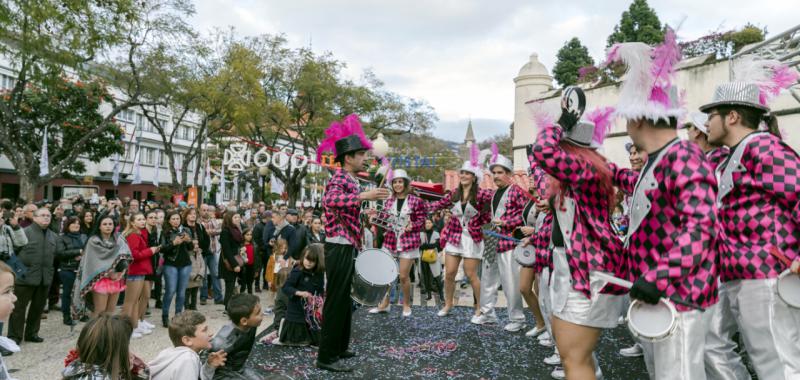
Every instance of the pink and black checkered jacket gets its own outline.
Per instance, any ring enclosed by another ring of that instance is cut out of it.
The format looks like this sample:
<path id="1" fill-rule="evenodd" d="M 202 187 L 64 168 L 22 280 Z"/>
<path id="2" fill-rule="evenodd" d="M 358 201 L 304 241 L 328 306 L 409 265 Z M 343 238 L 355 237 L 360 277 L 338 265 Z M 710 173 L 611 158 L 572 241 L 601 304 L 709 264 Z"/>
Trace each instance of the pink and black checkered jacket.
<path id="1" fill-rule="evenodd" d="M 470 219 L 467 224 L 468 232 L 475 243 L 483 242 L 483 235 L 482 230 L 483 226 L 491 220 L 490 205 L 494 191 L 486 189 L 478 189 L 476 196 L 476 203 L 475 208 L 478 212 L 478 215 Z M 448 243 L 458 246 L 461 242 L 462 229 L 461 220 L 453 215 L 440 233 L 440 244 L 443 249 Z M 442 199 L 428 204 L 428 212 L 432 212 L 454 206 L 450 196 L 451 192 L 448 191 Z"/>
<path id="2" fill-rule="evenodd" d="M 529 161 L 535 161 L 548 174 L 568 187 L 567 196 L 575 200 L 574 228 L 569 236 L 563 236 L 570 241 L 566 252 L 574 289 L 583 293 L 588 298 L 592 296 L 589 279 L 589 271 L 598 270 L 618 275 L 624 272 L 624 260 L 621 243 L 612 229 L 609 212 L 610 207 L 608 195 L 603 192 L 600 179 L 590 163 L 563 150 L 559 145 L 564 131 L 556 125 L 542 128 L 533 146 L 528 148 Z M 600 291 L 604 293 L 623 294 L 628 290 L 610 285 Z"/>
<path id="3" fill-rule="evenodd" d="M 401 233 L 398 246 L 397 237 L 394 231 L 388 229 L 384 235 L 383 247 L 393 252 L 403 252 L 419 248 L 421 244 L 421 237 L 420 233 L 423 229 L 427 212 L 427 206 L 424 200 L 409 193 L 402 208 L 407 210 L 408 221 L 412 227 L 411 231 Z M 384 205 L 384 210 L 389 210 L 396 213 L 396 198 L 392 197 Z"/>
<path id="4" fill-rule="evenodd" d="M 712 150 L 706 153 L 706 158 L 711 164 L 712 170 L 714 170 L 727 159 L 730 150 L 726 147 L 720 147 Z"/>
<path id="5" fill-rule="evenodd" d="M 552 232 L 552 228 L 553 216 L 552 212 L 545 212 L 543 221 L 534 234 L 532 240 L 532 244 L 535 250 L 536 262 L 534 269 L 536 273 L 540 273 L 545 268 L 552 270 L 552 258 L 551 251 L 549 246 Z M 543 169 L 534 162 L 532 164 L 532 176 L 534 177 L 535 187 L 540 199 L 545 199 L 547 195 L 548 183 L 549 179 Z"/>
<path id="6" fill-rule="evenodd" d="M 359 198 L 360 188 L 357 180 L 345 171 L 339 168 L 327 183 L 322 200 L 325 215 L 327 222 L 325 226 L 326 239 L 338 236 L 344 237 L 356 247 L 360 249 L 362 237 L 361 234 L 360 211 L 361 201 Z"/>
<path id="7" fill-rule="evenodd" d="M 716 183 L 710 164 L 698 146 L 692 142 L 676 140 L 667 145 L 656 157 L 649 157 L 654 161 L 647 171 L 638 174 L 628 169 L 621 169 L 610 163 L 616 184 L 625 192 L 634 195 L 631 207 L 630 224 L 625 244 L 630 270 L 629 279 L 633 281 L 644 275 L 647 281 L 653 282 L 669 297 L 676 296 L 680 299 L 704 307 L 717 303 L 717 251 L 715 241 L 716 208 L 714 204 Z M 679 311 L 689 310 L 685 306 L 675 305 Z"/>
<path id="8" fill-rule="evenodd" d="M 523 189 L 517 185 L 513 184 L 505 191 L 509 193 L 506 195 L 505 212 L 498 218 L 505 223 L 499 229 L 498 233 L 508 236 L 511 236 L 516 228 L 523 225 L 523 211 L 529 200 Z M 498 239 L 497 253 L 510 252 L 515 248 L 516 243 L 507 239 Z"/>
<path id="9" fill-rule="evenodd" d="M 768 253 L 771 247 L 777 247 L 790 260 L 797 259 L 800 252 L 800 236 L 799 223 L 796 217 L 800 192 L 800 161 L 793 149 L 776 137 L 768 133 L 755 133 L 744 139 L 717 170 L 720 180 L 717 208 L 719 220 L 724 236 L 721 242 L 722 258 L 721 276 L 723 281 L 746 279 L 763 279 L 776 278 L 786 267 Z"/>

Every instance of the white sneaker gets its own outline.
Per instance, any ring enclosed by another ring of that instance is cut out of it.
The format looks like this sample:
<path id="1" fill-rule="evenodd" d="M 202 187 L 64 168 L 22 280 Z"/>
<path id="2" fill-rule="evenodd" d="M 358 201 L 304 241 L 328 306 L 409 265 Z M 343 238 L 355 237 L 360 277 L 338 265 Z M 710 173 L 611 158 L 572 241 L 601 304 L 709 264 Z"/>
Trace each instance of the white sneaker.
<path id="1" fill-rule="evenodd" d="M 564 379 L 566 378 L 565 373 L 563 367 L 558 366 L 550 374 L 553 379 L 557 379 L 559 380 Z"/>
<path id="2" fill-rule="evenodd" d="M 473 315 L 470 320 L 471 323 L 476 324 L 481 324 L 481 315 Z"/>
<path id="3" fill-rule="evenodd" d="M 472 323 L 477 324 L 483 325 L 484 324 L 497 323 L 497 317 L 493 315 L 481 314 L 481 315 L 477 317 L 477 319 L 473 318 Z"/>
<path id="4" fill-rule="evenodd" d="M 643 350 L 640 344 L 637 343 L 633 345 L 633 346 L 621 349 L 620 348 L 619 354 L 624 357 L 639 357 L 643 356 Z"/>
<path id="5" fill-rule="evenodd" d="M 139 339 L 143 337 L 143 335 L 137 331 L 135 330 L 134 330 L 131 336 L 131 339 Z"/>
<path id="6" fill-rule="evenodd" d="M 443 308 L 437 312 L 437 316 L 442 317 L 449 315 L 450 311 Z"/>
<path id="7" fill-rule="evenodd" d="M 372 314 L 387 313 L 390 311 L 391 307 L 391 304 L 384 309 L 378 308 L 380 307 L 375 307 L 369 310 L 369 313 Z"/>
<path id="8" fill-rule="evenodd" d="M 539 328 L 535 327 L 530 330 L 526 332 L 525 336 L 528 337 L 536 337 L 546 332 L 546 328 L 545 327 Z"/>
<path id="9" fill-rule="evenodd" d="M 271 344 L 276 345 L 284 345 L 280 340 L 280 339 L 278 336 L 271 341 Z"/>
<path id="10" fill-rule="evenodd" d="M 405 310 L 402 312 L 402 316 L 405 317 L 410 317 L 412 313 L 412 310 L 410 309 L 407 310 L 409 311 L 405 311 Z"/>
<path id="11" fill-rule="evenodd" d="M 140 326 L 143 326 L 150 330 L 153 330 L 155 327 L 156 326 L 152 324 L 146 320 L 140 320 L 139 323 Z"/>
<path id="12" fill-rule="evenodd" d="M 560 365 L 561 363 L 560 355 L 557 352 L 552 355 L 548 357 L 543 360 L 545 364 L 549 365 L 556 366 Z"/>
<path id="13" fill-rule="evenodd" d="M 555 344 L 553 340 L 551 339 L 542 339 L 538 341 L 539 345 L 545 347 L 551 347 L 555 346 Z"/>
<path id="14" fill-rule="evenodd" d="M 540 334 L 537 338 L 539 341 L 544 340 L 550 340 L 551 338 L 551 337 L 548 331 L 545 330 L 544 332 Z"/>
<path id="15" fill-rule="evenodd" d="M 138 326 L 134 331 L 134 332 L 138 332 L 141 335 L 148 335 L 152 333 L 152 330 L 148 329 L 143 326 Z"/>
<path id="16" fill-rule="evenodd" d="M 504 330 L 511 332 L 516 332 L 522 330 L 526 326 L 522 323 L 518 322 L 510 322 L 504 326 Z"/>

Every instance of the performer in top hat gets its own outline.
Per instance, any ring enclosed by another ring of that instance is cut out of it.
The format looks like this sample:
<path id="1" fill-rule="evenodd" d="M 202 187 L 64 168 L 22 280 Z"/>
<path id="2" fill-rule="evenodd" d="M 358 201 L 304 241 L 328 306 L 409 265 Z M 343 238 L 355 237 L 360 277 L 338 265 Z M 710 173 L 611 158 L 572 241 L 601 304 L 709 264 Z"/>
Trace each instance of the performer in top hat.
<path id="1" fill-rule="evenodd" d="M 351 282 L 354 272 L 354 258 L 360 248 L 361 241 L 360 208 L 362 201 L 387 199 L 390 195 L 387 188 L 379 188 L 361 192 L 355 174 L 363 169 L 367 151 L 372 148 L 370 141 L 366 138 L 356 115 L 352 114 L 346 117 L 340 122 L 334 122 L 325 132 L 326 137 L 317 149 L 318 162 L 323 151 L 333 151 L 336 160 L 341 166 L 327 183 L 322 201 L 325 215 L 328 222 L 325 226 L 326 237 L 325 248 L 326 295 L 323 307 L 323 319 L 319 352 L 316 362 L 317 368 L 339 372 L 349 372 L 353 369 L 342 365 L 337 360 L 356 356 L 348 349 L 352 324 Z"/>
<path id="2" fill-rule="evenodd" d="M 522 304 L 522 298 L 519 290 L 519 278 L 520 266 L 513 257 L 514 244 L 511 240 L 501 239 L 497 242 L 496 252 L 484 252 L 483 266 L 481 276 L 481 294 L 480 299 L 481 315 L 476 324 L 495 323 L 497 319 L 494 308 L 497 298 L 498 291 L 501 284 L 507 301 L 507 308 L 509 323 L 504 326 L 505 331 L 517 332 L 525 327 L 525 317 Z M 493 195 L 491 205 L 492 224 L 500 234 L 508 236 L 523 224 L 522 213 L 528 201 L 527 197 L 519 186 L 513 184 L 512 174 L 513 166 L 511 160 L 498 153 L 497 146 L 493 145 L 489 166 L 494 182 L 498 186 Z"/>
<path id="3" fill-rule="evenodd" d="M 479 153 L 477 145 L 473 144 L 470 149 L 470 159 L 464 162 L 459 172 L 459 184 L 457 188 L 447 194 L 439 201 L 429 204 L 429 213 L 434 211 L 452 206 L 451 211 L 452 215 L 449 221 L 440 234 L 440 242 L 444 245 L 445 257 L 445 305 L 436 315 L 443 317 L 448 315 L 454 304 L 455 278 L 460 264 L 463 258 L 464 274 L 469 278 L 475 299 L 475 312 L 471 320 L 474 324 L 480 317 L 480 281 L 477 271 L 483 256 L 484 246 L 482 230 L 482 226 L 490 221 L 489 205 L 493 194 L 491 190 L 478 188 L 483 175 L 483 169 L 479 162 Z"/>
<path id="4" fill-rule="evenodd" d="M 699 108 L 708 115 L 708 139 L 710 143 L 725 145 L 731 149 L 729 156 L 717 169 L 719 191 L 716 198 L 719 218 L 723 236 L 720 240 L 722 269 L 721 277 L 731 309 L 758 377 L 762 379 L 800 379 L 800 346 L 796 340 L 800 335 L 800 310 L 789 306 L 776 294 L 776 280 L 787 266 L 771 254 L 772 249 L 782 252 L 784 256 L 796 262 L 800 259 L 800 237 L 797 214 L 800 185 L 800 160 L 794 150 L 782 141 L 775 119 L 766 103 L 782 89 L 797 82 L 798 74 L 796 70 L 773 61 L 745 58 L 733 63 L 734 81 L 717 87 L 712 102 Z M 758 127 L 764 123 L 770 132 L 762 132 Z"/>
<path id="5" fill-rule="evenodd" d="M 427 207 L 425 201 L 411 193 L 411 181 L 406 171 L 402 169 L 387 172 L 387 180 L 391 185 L 392 196 L 384 205 L 384 212 L 403 224 L 397 225 L 395 230 L 389 229 L 384 234 L 383 247 L 399 259 L 399 278 L 403 294 L 403 317 L 411 316 L 411 294 L 412 290 L 409 276 L 412 265 L 420 256 L 421 232 L 425 222 Z M 372 314 L 389 312 L 389 297 L 388 293 L 381 305 L 368 311 Z"/>
<path id="6" fill-rule="evenodd" d="M 619 276 L 624 273 L 624 261 L 621 244 L 611 226 L 610 211 L 615 198 L 611 172 L 605 159 L 592 148 L 601 145 L 609 125 L 613 109 L 598 109 L 586 117 L 591 120 L 571 125 L 562 117 L 558 125 L 538 111 L 535 117 L 540 131 L 535 143 L 529 149 L 530 159 L 555 179 L 550 200 L 554 215 L 551 238 L 552 252 L 551 298 L 553 330 L 556 344 L 567 378 L 590 379 L 602 376 L 593 353 L 602 329 L 616 327 L 622 311 L 625 289 L 618 288 L 595 276 L 593 272 L 604 272 Z M 582 90 L 574 88 L 565 92 Z"/>
<path id="7" fill-rule="evenodd" d="M 718 305 L 709 311 L 709 322 L 706 338 L 704 358 L 706 375 L 708 379 L 717 380 L 745 380 L 751 378 L 740 356 L 735 350 L 737 345 L 733 338 L 737 331 L 736 322 L 731 311 L 725 284 L 718 280 Z M 700 112 L 693 112 L 690 116 L 690 121 L 684 124 L 690 141 L 694 141 L 705 154 L 713 169 L 717 168 L 727 157 L 729 151 L 727 147 L 710 143 L 708 139 L 707 116 Z M 718 253 L 716 266 L 720 267 L 722 256 Z M 717 244 L 722 243 L 722 239 L 717 239 Z"/>
<path id="8" fill-rule="evenodd" d="M 640 174 L 611 165 L 617 185 L 626 192 L 633 194 L 629 229 L 624 244 L 629 258 L 630 276 L 634 283 L 630 293 L 630 298 L 653 304 L 658 303 L 663 296 L 682 302 L 676 305 L 678 327 L 672 335 L 659 342 L 640 341 L 648 370 L 652 379 L 705 379 L 703 357 L 693 350 L 704 347 L 708 314 L 685 305 L 692 304 L 708 309 L 717 303 L 717 276 L 715 239 L 715 180 L 713 172 L 703 153 L 694 143 L 678 140 L 677 121 L 684 113 L 679 105 L 677 89 L 672 84 L 674 65 L 680 60 L 680 51 L 675 40 L 674 30 L 668 29 L 663 44 L 654 49 L 643 43 L 616 44 L 609 49 L 609 61 L 621 60 L 628 66 L 621 88 L 617 114 L 627 120 L 627 130 L 635 145 L 648 153 L 648 160 Z"/>

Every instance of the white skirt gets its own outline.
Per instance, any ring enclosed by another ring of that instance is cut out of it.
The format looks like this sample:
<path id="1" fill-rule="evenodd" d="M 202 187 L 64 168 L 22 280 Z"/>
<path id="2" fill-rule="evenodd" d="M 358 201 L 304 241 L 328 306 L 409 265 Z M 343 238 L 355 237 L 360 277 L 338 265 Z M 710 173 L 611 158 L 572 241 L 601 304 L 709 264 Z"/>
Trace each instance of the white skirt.
<path id="1" fill-rule="evenodd" d="M 463 258 L 478 259 L 482 259 L 484 247 L 484 242 L 475 243 L 471 236 L 467 228 L 463 228 L 459 246 L 456 246 L 450 243 L 447 243 L 444 249 L 446 254 L 454 256 L 459 256 Z"/>
<path id="2" fill-rule="evenodd" d="M 399 252 L 393 253 L 394 256 L 401 259 L 416 259 L 420 258 L 420 250 L 418 248 L 410 250 L 401 252 Z"/>

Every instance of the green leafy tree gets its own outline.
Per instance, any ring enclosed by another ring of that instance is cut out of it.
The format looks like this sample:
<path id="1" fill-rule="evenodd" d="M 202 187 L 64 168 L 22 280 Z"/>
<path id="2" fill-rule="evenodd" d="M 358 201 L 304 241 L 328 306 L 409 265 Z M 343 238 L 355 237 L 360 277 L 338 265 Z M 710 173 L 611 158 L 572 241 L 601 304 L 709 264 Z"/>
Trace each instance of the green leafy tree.
<path id="1" fill-rule="evenodd" d="M 726 36 L 726 41 L 731 42 L 733 53 L 737 52 L 747 45 L 764 41 L 767 32 L 766 28 L 760 28 L 750 23 L 748 23 L 739 30 L 729 32 Z"/>
<path id="2" fill-rule="evenodd" d="M 436 138 L 428 133 L 418 134 L 407 134 L 403 133 L 390 136 L 387 140 L 391 148 L 390 159 L 394 158 L 397 163 L 394 167 L 406 170 L 411 178 L 416 181 L 430 181 L 439 183 L 443 182 L 444 171 L 459 168 L 462 162 L 457 152 L 450 149 L 445 141 Z M 418 163 L 411 159 L 408 166 L 404 163 L 400 164 L 400 159 L 406 157 L 424 157 L 425 159 Z"/>
<path id="3" fill-rule="evenodd" d="M 91 160 L 99 160 L 102 155 L 116 152 L 118 148 L 113 147 L 118 136 L 114 131 L 119 129 L 114 123 L 115 116 L 124 109 L 137 105 L 140 100 L 135 96 L 120 100 L 110 97 L 103 84 L 91 78 L 90 71 L 97 68 L 95 62 L 113 47 L 121 44 L 126 34 L 126 24 L 141 17 L 138 0 L 77 1 L 42 0 L 38 1 L 10 0 L 0 3 L 0 53 L 14 63 L 14 86 L 3 93 L 0 103 L 0 152 L 6 156 L 17 171 L 20 179 L 20 193 L 23 198 L 33 200 L 37 188 L 71 170 L 80 171 L 84 168 L 76 162 L 79 156 L 87 156 Z M 43 176 L 39 171 L 39 150 L 45 127 L 48 127 L 49 174 Z M 98 99 L 109 103 L 111 111 L 100 114 Z"/>
<path id="4" fill-rule="evenodd" d="M 553 70 L 553 75 L 556 80 L 563 88 L 578 83 L 579 76 L 579 69 L 593 65 L 594 61 L 589 54 L 588 50 L 580 41 L 577 37 L 574 37 L 564 44 L 557 53 L 557 60 Z"/>
<path id="5" fill-rule="evenodd" d="M 493 143 L 497 144 L 499 153 L 513 160 L 513 143 L 512 136 L 508 133 L 503 133 L 491 137 L 478 143 L 478 146 L 481 150 L 486 149 L 490 149 L 492 144 Z"/>
<path id="6" fill-rule="evenodd" d="M 627 11 L 623 11 L 619 24 L 616 25 L 612 34 L 607 38 L 607 46 L 611 46 L 615 43 L 634 42 L 642 42 L 650 45 L 654 45 L 662 42 L 664 33 L 661 22 L 653 9 L 648 4 L 646 0 L 634 0 Z"/>

